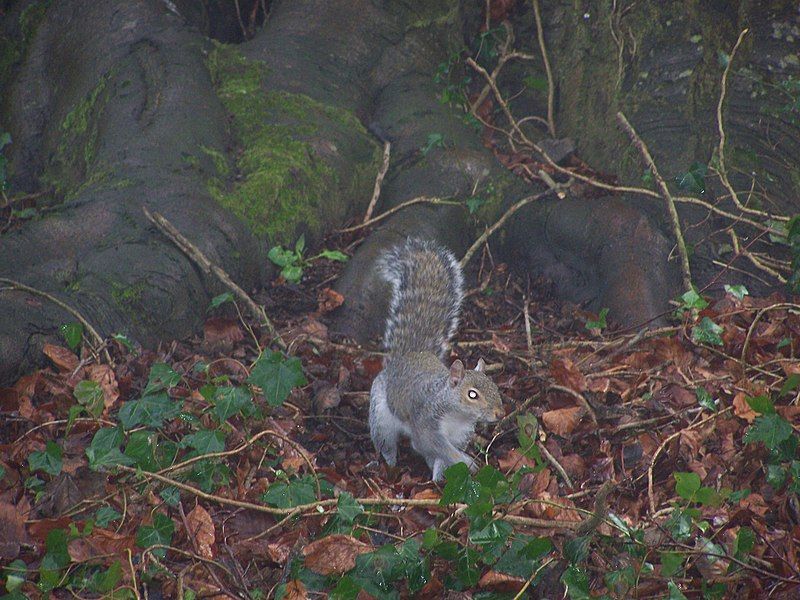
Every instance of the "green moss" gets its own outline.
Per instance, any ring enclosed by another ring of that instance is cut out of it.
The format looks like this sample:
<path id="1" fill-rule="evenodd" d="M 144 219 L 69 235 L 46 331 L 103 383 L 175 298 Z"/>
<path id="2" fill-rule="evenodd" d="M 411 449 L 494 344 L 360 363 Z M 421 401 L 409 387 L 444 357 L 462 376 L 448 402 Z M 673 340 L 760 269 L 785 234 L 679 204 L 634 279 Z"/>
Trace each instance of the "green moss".
<path id="1" fill-rule="evenodd" d="M 227 156 L 221 152 L 217 150 L 203 145 L 199 147 L 203 153 L 210 157 L 213 162 L 218 175 L 222 177 L 227 177 L 230 173 L 230 168 Z M 195 159 L 194 166 L 199 166 L 199 160 L 195 157 L 191 157 Z"/>
<path id="2" fill-rule="evenodd" d="M 112 298 L 121 308 L 129 308 L 141 302 L 146 286 L 145 282 L 140 281 L 134 284 L 126 286 L 118 283 L 112 283 Z"/>
<path id="3" fill-rule="evenodd" d="M 53 186 L 58 194 L 68 198 L 74 197 L 87 187 L 110 181 L 112 173 L 101 165 L 95 164 L 98 133 L 98 119 L 102 112 L 108 99 L 107 85 L 112 74 L 106 74 L 89 93 L 68 112 L 61 124 L 62 136 L 54 156 L 43 178 L 44 182 Z"/>
<path id="4" fill-rule="evenodd" d="M 231 187 L 219 177 L 208 182 L 209 190 L 219 203 L 241 218 L 256 235 L 267 235 L 272 242 L 289 243 L 305 228 L 319 234 L 324 224 L 320 218 L 321 209 L 334 202 L 340 182 L 338 172 L 331 165 L 336 149 L 328 140 L 357 135 L 368 139 L 368 134 L 355 116 L 346 110 L 319 102 L 305 95 L 278 91 L 265 91 L 264 79 L 269 74 L 266 66 L 257 61 L 248 61 L 234 48 L 218 45 L 208 58 L 208 66 L 219 97 L 232 117 L 232 130 L 242 149 L 236 159 L 237 178 Z M 362 177 L 365 166 L 353 165 L 355 176 L 346 184 L 354 189 L 363 184 Z M 218 171 L 223 177 L 222 161 L 216 161 Z"/>
<path id="5" fill-rule="evenodd" d="M 430 27 L 447 26 L 459 22 L 459 2 L 455 0 L 449 0 L 444 2 L 436 2 L 420 3 L 415 18 L 408 24 L 408 29 L 422 29 Z"/>

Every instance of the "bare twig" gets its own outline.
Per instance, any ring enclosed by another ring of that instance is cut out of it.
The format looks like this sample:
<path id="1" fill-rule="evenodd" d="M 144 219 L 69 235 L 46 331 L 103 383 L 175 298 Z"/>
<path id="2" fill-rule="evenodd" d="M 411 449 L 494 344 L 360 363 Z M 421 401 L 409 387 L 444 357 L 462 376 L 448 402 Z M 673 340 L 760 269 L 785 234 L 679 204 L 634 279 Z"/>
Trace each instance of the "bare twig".
<path id="1" fill-rule="evenodd" d="M 492 226 L 485 230 L 481 236 L 471 245 L 460 262 L 462 268 L 466 266 L 474 254 L 496 230 L 503 226 L 508 219 L 516 212 L 528 204 L 541 199 L 553 191 L 547 190 L 538 194 L 532 196 L 528 196 L 520 200 L 511 206 Z"/>
<path id="2" fill-rule="evenodd" d="M 546 73 L 548 85 L 547 104 L 547 120 L 549 133 L 552 138 L 555 138 L 556 132 L 554 118 L 554 81 L 547 53 L 542 24 L 538 0 L 532 0 L 537 31 L 537 36 L 542 58 Z"/>
<path id="3" fill-rule="evenodd" d="M 733 407 L 728 407 L 707 417 L 672 434 L 663 440 L 655 452 L 648 468 L 647 476 L 648 478 L 648 496 L 651 515 L 656 514 L 655 500 L 653 488 L 653 471 L 658 457 L 665 447 L 674 439 L 680 436 L 683 432 L 695 429 L 731 411 Z"/>
<path id="4" fill-rule="evenodd" d="M 249 295 L 236 284 L 225 271 L 213 263 L 191 242 L 176 229 L 167 219 L 157 212 L 151 214 L 147 207 L 143 207 L 144 214 L 154 225 L 207 274 L 212 274 L 229 289 L 243 302 L 247 305 L 252 315 L 261 321 L 270 334 L 277 345 L 282 349 L 286 350 L 286 345 L 275 328 L 264 309 L 256 304 Z"/>
<path id="5" fill-rule="evenodd" d="M 103 355 L 108 364 L 113 365 L 113 362 L 104 343 L 103 339 L 89 321 L 81 315 L 78 311 L 54 296 L 48 293 L 26 285 L 16 281 L 4 278 L 0 278 L 0 283 L 10 286 L 10 289 L 14 289 L 45 298 L 69 313 L 79 321 L 92 338 L 94 342 L 103 353 Z"/>
<path id="6" fill-rule="evenodd" d="M 565 393 L 575 398 L 584 409 L 591 419 L 594 424 L 597 424 L 597 418 L 594 410 L 582 394 L 568 387 L 557 384 L 548 385 L 549 389 Z"/>
<path id="7" fill-rule="evenodd" d="M 455 201 L 442 199 L 434 197 L 420 196 L 404 202 L 386 211 L 375 217 L 356 225 L 336 231 L 339 233 L 346 233 L 353 232 L 381 221 L 395 213 L 403 209 L 418 203 L 426 203 L 436 205 L 459 205 L 462 203 Z"/>
<path id="8" fill-rule="evenodd" d="M 391 144 L 388 140 L 384 142 L 383 159 L 383 163 L 376 177 L 374 185 L 373 194 L 365 214 L 362 225 L 370 220 L 373 211 L 380 195 L 383 180 L 389 168 Z"/>
<path id="9" fill-rule="evenodd" d="M 693 290 L 688 254 L 674 200 L 664 180 L 660 174 L 645 143 L 638 135 L 623 113 L 617 112 L 617 121 L 629 136 L 632 142 L 636 146 L 654 177 L 657 186 L 665 202 L 671 219 L 679 256 L 680 256 L 683 284 L 686 291 Z"/>

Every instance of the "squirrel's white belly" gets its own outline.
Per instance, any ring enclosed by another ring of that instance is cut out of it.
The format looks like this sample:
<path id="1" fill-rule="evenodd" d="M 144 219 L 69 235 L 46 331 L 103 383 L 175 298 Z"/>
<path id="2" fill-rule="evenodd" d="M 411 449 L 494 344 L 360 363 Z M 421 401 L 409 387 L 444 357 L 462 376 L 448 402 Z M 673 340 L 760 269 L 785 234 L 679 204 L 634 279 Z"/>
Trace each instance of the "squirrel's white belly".
<path id="1" fill-rule="evenodd" d="M 457 415 L 446 415 L 439 421 L 439 429 L 442 435 L 456 447 L 463 450 L 469 441 L 474 431 L 474 421 L 471 419 L 465 420 Z"/>

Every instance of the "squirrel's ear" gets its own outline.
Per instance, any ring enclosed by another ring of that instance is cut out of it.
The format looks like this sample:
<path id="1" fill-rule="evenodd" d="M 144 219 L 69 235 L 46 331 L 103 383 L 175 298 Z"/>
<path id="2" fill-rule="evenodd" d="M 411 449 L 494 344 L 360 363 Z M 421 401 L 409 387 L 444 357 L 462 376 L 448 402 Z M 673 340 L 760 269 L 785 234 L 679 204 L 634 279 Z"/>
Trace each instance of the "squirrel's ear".
<path id="1" fill-rule="evenodd" d="M 465 370 L 464 366 L 461 360 L 456 359 L 452 364 L 450 368 L 450 384 L 452 388 L 458 386 L 463 379 Z"/>
<path id="2" fill-rule="evenodd" d="M 484 358 L 479 358 L 475 371 L 483 371 L 485 367 L 485 363 L 483 359 Z"/>

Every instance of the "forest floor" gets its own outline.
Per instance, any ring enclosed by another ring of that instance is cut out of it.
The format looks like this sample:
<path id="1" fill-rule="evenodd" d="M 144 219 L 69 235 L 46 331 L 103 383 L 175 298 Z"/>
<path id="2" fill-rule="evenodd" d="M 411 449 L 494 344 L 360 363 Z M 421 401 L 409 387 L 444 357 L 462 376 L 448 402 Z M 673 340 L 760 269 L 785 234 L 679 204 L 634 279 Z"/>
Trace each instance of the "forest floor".
<path id="1" fill-rule="evenodd" d="M 200 338 L 143 351 L 119 336 L 109 347 L 111 362 L 90 350 L 73 326 L 64 327 L 65 345 L 45 347 L 52 366 L 27 375 L 0 393 L 0 557 L 7 597 L 163 597 L 308 598 L 327 591 L 334 597 L 517 598 L 568 597 L 651 598 L 797 597 L 800 592 L 798 557 L 800 322 L 798 306 L 778 297 L 752 298 L 740 286 L 707 305 L 701 297 L 685 297 L 666 328 L 624 332 L 605 325 L 605 318 L 552 299 L 547 282 L 520 280 L 485 252 L 468 279 L 471 284 L 452 354 L 472 366 L 482 356 L 503 395 L 507 416 L 498 423 L 480 426 L 472 450 L 482 468 L 474 475 L 454 466 L 443 486 L 432 483 L 425 462 L 404 445 L 395 469 L 379 460 L 369 438 L 366 418 L 370 383 L 381 368 L 381 353 L 349 343 L 327 328 L 327 314 L 343 300 L 330 288 L 341 264 L 321 258 L 306 266 L 299 285 L 280 279 L 259 297 L 287 345 L 287 353 L 271 353 L 269 336 L 223 295 L 215 301 Z"/>

